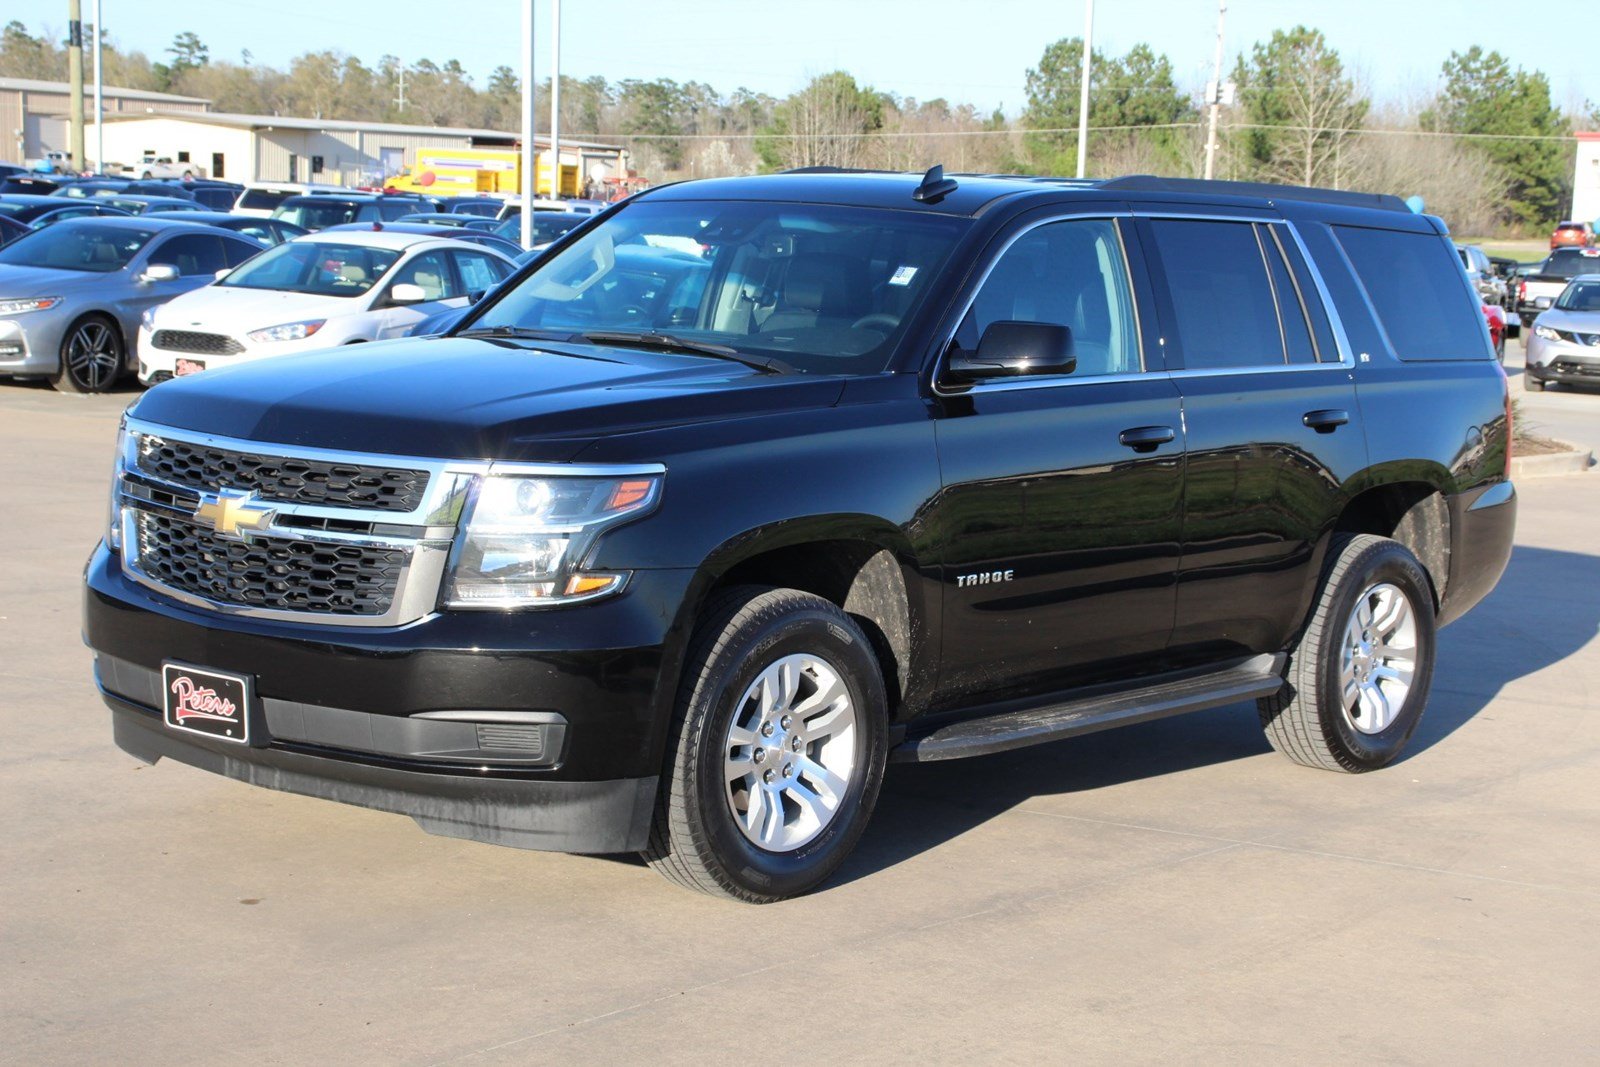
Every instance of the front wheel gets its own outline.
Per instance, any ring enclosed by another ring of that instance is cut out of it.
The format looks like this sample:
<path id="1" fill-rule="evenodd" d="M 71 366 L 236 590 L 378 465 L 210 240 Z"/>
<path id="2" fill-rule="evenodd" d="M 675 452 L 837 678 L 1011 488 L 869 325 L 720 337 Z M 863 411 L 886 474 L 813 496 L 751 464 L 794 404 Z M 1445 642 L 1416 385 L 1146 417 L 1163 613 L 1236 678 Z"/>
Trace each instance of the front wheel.
<path id="1" fill-rule="evenodd" d="M 797 590 L 739 587 L 714 600 L 703 619 L 687 661 L 656 816 L 645 858 L 659 873 L 685 887 L 749 903 L 768 903 L 803 894 L 832 874 L 856 844 L 876 802 L 887 757 L 886 701 L 879 665 L 866 636 L 850 617 L 829 601 Z"/>
<path id="2" fill-rule="evenodd" d="M 1432 588 L 1426 573 L 1411 552 L 1394 540 L 1370 535 L 1339 536 L 1330 548 L 1330 563 L 1313 617 L 1291 654 L 1283 690 L 1258 702 L 1258 712 L 1269 741 L 1280 753 L 1305 766 L 1356 773 L 1383 767 L 1399 757 L 1420 720 L 1428 696 L 1434 660 L 1436 628 Z"/>
<path id="3" fill-rule="evenodd" d="M 75 322 L 68 330 L 62 342 L 59 355 L 59 367 L 51 382 L 58 391 L 75 394 L 101 393 L 113 387 L 123 370 L 124 357 L 123 344 L 119 329 L 113 321 L 99 316 L 90 316 Z"/>

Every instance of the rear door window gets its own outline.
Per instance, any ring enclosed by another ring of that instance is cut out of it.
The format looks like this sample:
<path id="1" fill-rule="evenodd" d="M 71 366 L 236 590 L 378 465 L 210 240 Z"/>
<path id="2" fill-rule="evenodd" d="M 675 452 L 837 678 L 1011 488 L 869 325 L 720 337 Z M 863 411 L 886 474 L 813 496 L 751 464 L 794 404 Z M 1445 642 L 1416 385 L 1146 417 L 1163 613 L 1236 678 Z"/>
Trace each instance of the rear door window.
<path id="1" fill-rule="evenodd" d="M 1165 285 L 1173 323 L 1163 327 L 1176 341 L 1184 370 L 1207 370 L 1287 364 L 1283 329 L 1266 256 L 1256 225 L 1246 222 L 1156 218 L 1148 221 L 1152 270 Z"/>
<path id="2" fill-rule="evenodd" d="M 183 277 L 212 274 L 232 265 L 227 262 L 220 237 L 207 234 L 183 234 L 172 237 L 153 250 L 150 255 L 150 262 L 173 265 Z"/>
<path id="3" fill-rule="evenodd" d="M 1331 227 L 1368 296 L 1395 355 L 1404 361 L 1426 361 L 1493 358 L 1477 296 L 1471 293 L 1450 244 L 1438 235 L 1338 225 Z"/>
<path id="4" fill-rule="evenodd" d="M 512 268 L 495 258 L 481 253 L 456 251 L 452 253 L 461 276 L 463 286 L 468 293 L 484 291 L 492 287 L 511 273 Z"/>

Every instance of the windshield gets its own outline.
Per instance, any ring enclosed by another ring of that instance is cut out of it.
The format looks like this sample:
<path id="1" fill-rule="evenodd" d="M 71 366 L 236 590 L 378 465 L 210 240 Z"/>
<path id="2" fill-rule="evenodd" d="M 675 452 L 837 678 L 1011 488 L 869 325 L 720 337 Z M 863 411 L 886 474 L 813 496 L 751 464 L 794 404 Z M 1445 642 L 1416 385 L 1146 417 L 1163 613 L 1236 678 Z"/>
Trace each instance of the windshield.
<path id="1" fill-rule="evenodd" d="M 272 217 L 312 230 L 317 230 L 357 221 L 362 204 L 320 197 L 293 202 L 287 202 L 275 209 Z"/>
<path id="2" fill-rule="evenodd" d="M 224 286 L 346 297 L 356 296 L 369 291 L 398 260 L 400 251 L 328 242 L 307 241 L 286 243 L 259 255 L 236 269 L 217 284 Z"/>
<path id="3" fill-rule="evenodd" d="M 967 223 L 961 219 L 904 211 L 801 204 L 643 201 L 621 210 L 551 258 L 470 324 L 473 330 L 500 327 L 586 332 L 668 333 L 688 341 L 726 346 L 744 354 L 772 358 L 810 373 L 873 373 L 885 369 L 894 346 Z"/>
<path id="4" fill-rule="evenodd" d="M 1584 249 L 1572 249 L 1552 253 L 1546 261 L 1542 269 L 1543 274 L 1569 279 L 1584 274 L 1600 271 L 1600 250 Z"/>
<path id="5" fill-rule="evenodd" d="M 122 269 L 154 235 L 150 230 L 104 225 L 80 225 L 64 222 L 34 232 L 0 249 L 0 264 L 6 264 L 88 272 L 109 273 Z"/>
<path id="6" fill-rule="evenodd" d="M 1591 280 L 1569 284 L 1555 304 L 1558 309 L 1577 312 L 1600 312 L 1600 280 Z"/>
<path id="7" fill-rule="evenodd" d="M 534 226 L 534 244 L 541 245 L 552 243 L 581 224 L 593 216 L 572 213 L 536 212 L 532 215 Z M 494 233 L 513 241 L 520 241 L 522 220 L 519 215 L 507 219 L 494 228 Z"/>

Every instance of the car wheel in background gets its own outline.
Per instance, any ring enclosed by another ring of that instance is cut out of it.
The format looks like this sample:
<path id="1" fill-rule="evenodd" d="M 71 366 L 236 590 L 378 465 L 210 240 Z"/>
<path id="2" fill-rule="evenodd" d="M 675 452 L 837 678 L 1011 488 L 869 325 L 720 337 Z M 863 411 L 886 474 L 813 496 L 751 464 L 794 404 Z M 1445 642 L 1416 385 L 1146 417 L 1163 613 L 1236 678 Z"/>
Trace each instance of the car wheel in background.
<path id="1" fill-rule="evenodd" d="M 1320 597 L 1310 622 L 1290 653 L 1285 686 L 1278 694 L 1258 701 L 1258 712 L 1269 741 L 1280 753 L 1305 766 L 1358 773 L 1382 767 L 1399 757 L 1419 721 L 1428 698 L 1434 659 L 1436 631 L 1432 586 L 1424 569 L 1408 549 L 1391 539 L 1369 535 L 1338 535 L 1332 543 Z"/>
<path id="2" fill-rule="evenodd" d="M 1527 392 L 1541 392 L 1545 390 L 1546 383 L 1530 374 L 1524 372 L 1524 387 Z"/>
<path id="3" fill-rule="evenodd" d="M 746 586 L 729 590 L 708 606 L 687 659 L 646 860 L 661 874 L 685 887 L 750 903 L 768 903 L 805 893 L 831 875 L 856 844 L 876 802 L 887 756 L 886 700 L 878 660 L 861 628 L 834 603 L 798 590 Z"/>
<path id="4" fill-rule="evenodd" d="M 104 316 L 90 315 L 76 321 L 68 330 L 61 344 L 58 369 L 51 381 L 55 388 L 65 393 L 86 394 L 103 392 L 113 387 L 121 375 L 124 364 L 124 348 L 119 329 L 114 321 Z"/>

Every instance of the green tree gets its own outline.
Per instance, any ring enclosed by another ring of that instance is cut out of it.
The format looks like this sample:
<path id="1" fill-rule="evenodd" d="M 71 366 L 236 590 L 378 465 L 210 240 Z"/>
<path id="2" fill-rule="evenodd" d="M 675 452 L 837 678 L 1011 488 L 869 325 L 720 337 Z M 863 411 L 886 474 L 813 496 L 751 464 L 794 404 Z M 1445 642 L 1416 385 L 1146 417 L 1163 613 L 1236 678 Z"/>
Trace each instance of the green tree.
<path id="1" fill-rule="evenodd" d="M 60 80 L 66 76 L 65 54 L 53 46 L 47 39 L 30 34 L 22 22 L 14 20 L 7 23 L 0 32 L 0 76 L 46 80 Z"/>
<path id="2" fill-rule="evenodd" d="M 164 51 L 173 57 L 171 63 L 155 65 L 154 69 L 164 89 L 178 88 L 189 72 L 203 68 L 209 64 L 209 49 L 196 34 L 189 30 L 175 34 L 172 44 Z"/>
<path id="3" fill-rule="evenodd" d="M 1361 127 L 1370 106 L 1357 92 L 1354 82 L 1346 73 L 1338 52 L 1330 47 L 1320 31 L 1298 25 L 1289 31 L 1275 31 L 1267 43 L 1256 43 L 1247 62 L 1242 56 L 1234 72 L 1245 120 L 1254 127 L 1243 132 L 1246 158 L 1260 176 L 1305 185 L 1342 185 L 1339 167 L 1349 133 Z"/>
<path id="4" fill-rule="evenodd" d="M 775 106 L 772 122 L 756 145 L 763 164 L 770 169 L 816 166 L 860 167 L 868 155 L 868 136 L 884 127 L 886 112 L 894 102 L 884 94 L 858 84 L 851 75 L 840 70 L 814 77 L 805 87 Z"/>
<path id="5" fill-rule="evenodd" d="M 1108 56 L 1098 50 L 1092 51 L 1091 84 L 1088 125 L 1107 132 L 1091 134 L 1091 142 L 1124 144 L 1137 139 L 1151 146 L 1158 154 L 1172 154 L 1176 140 L 1173 125 L 1193 120 L 1194 105 L 1175 85 L 1170 59 L 1139 43 L 1123 56 Z M 1022 117 L 1023 125 L 1032 131 L 1025 142 L 1033 155 L 1047 168 L 1063 174 L 1075 164 L 1084 40 L 1076 37 L 1056 41 L 1045 49 L 1038 66 L 1027 70 L 1025 84 L 1028 102 Z"/>
<path id="6" fill-rule="evenodd" d="M 1570 123 L 1551 102 L 1549 81 L 1543 73 L 1514 68 L 1501 54 L 1474 46 L 1465 52 L 1453 52 L 1442 66 L 1444 85 L 1432 107 L 1422 117 L 1423 128 L 1456 133 L 1511 136 L 1474 138 L 1474 144 L 1500 168 L 1507 188 L 1506 202 L 1510 218 L 1521 225 L 1546 226 L 1558 221 L 1570 194 L 1571 147 L 1555 138 L 1571 135 Z M 1552 140 L 1530 140 L 1529 135 L 1548 137 Z"/>

